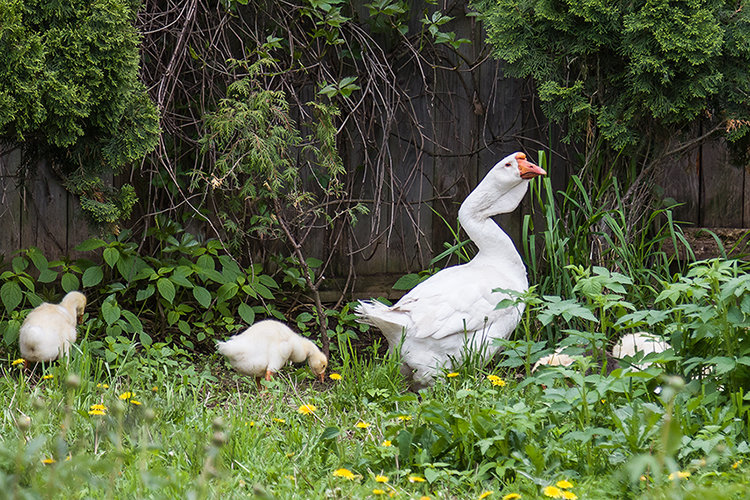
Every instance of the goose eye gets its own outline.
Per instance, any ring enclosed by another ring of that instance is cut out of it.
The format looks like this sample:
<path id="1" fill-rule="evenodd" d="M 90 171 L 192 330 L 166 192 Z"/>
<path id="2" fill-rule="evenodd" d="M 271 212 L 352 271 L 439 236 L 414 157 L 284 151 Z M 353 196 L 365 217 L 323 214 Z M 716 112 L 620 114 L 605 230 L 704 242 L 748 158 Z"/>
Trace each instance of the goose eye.
<path id="1" fill-rule="evenodd" d="M 510 167 L 512 165 L 511 162 L 507 162 L 505 165 L 506 167 Z"/>

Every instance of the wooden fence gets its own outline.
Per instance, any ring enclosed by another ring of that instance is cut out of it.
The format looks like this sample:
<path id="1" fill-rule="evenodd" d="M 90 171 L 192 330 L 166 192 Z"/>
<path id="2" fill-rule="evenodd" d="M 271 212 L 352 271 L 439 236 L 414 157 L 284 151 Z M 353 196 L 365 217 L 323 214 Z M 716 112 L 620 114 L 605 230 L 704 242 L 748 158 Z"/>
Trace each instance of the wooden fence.
<path id="1" fill-rule="evenodd" d="M 526 150 L 534 160 L 536 150 L 550 148 L 549 139 L 555 144 L 556 132 L 540 121 L 531 83 L 504 77 L 500 65 L 489 57 L 484 35 L 476 19 L 454 11 L 455 20 L 444 28 L 456 32 L 457 37 L 473 40 L 460 48 L 462 59 L 454 57 L 455 67 L 445 64 L 424 76 L 412 65 L 404 65 L 398 83 L 408 93 L 410 106 L 418 119 L 420 141 L 414 141 L 413 121 L 402 119 L 387 138 L 391 163 L 383 172 L 384 180 L 363 175 L 358 179 L 361 199 L 381 199 L 379 206 L 370 206 L 372 215 L 361 217 L 347 249 L 329 247 L 322 236 L 308 246 L 310 256 L 338 254 L 331 273 L 344 276 L 351 261 L 360 283 L 354 288 L 368 294 L 368 280 L 380 291 L 387 289 L 396 276 L 423 269 L 452 237 L 450 225 L 455 227 L 459 204 L 496 161 L 513 151 Z M 91 235 L 77 201 L 61 187 L 54 173 L 43 163 L 22 186 L 16 174 L 20 156 L 15 152 L 0 158 L 0 254 L 6 263 L 17 249 L 38 246 L 50 259 L 70 254 L 74 247 Z M 676 211 L 678 219 L 698 226 L 742 228 L 750 227 L 750 180 L 746 166 L 731 165 L 725 144 L 717 140 L 664 167 L 664 194 L 685 204 Z M 553 152 L 549 171 L 556 189 L 564 187 L 573 164 L 562 150 Z M 519 239 L 524 204 L 515 213 L 497 217 L 499 222 L 513 238 Z M 344 155 L 349 172 L 357 171 L 362 146 L 350 145 Z M 388 186 L 387 192 L 379 198 L 374 197 L 375 185 Z M 412 21 L 418 28 L 419 18 Z"/>

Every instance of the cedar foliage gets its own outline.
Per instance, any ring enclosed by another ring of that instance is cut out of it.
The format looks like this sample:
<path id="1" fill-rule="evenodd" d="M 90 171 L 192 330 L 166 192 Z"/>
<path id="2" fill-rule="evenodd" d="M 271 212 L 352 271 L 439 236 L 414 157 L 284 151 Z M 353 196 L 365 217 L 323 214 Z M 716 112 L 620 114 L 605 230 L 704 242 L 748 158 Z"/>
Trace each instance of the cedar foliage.
<path id="1" fill-rule="evenodd" d="M 486 22 L 489 43 L 493 46 L 495 56 L 503 61 L 507 75 L 534 78 L 545 115 L 557 123 L 567 121 L 570 128 L 568 139 L 602 137 L 615 150 L 648 154 L 648 140 L 665 142 L 676 137 L 682 129 L 697 119 L 703 120 L 705 131 L 725 132 L 731 141 L 745 137 L 750 127 L 750 14 L 740 2 L 724 0 L 690 0 L 677 2 L 664 0 L 639 0 L 632 2 L 596 0 L 480 0 L 473 3 Z"/>
<path id="2" fill-rule="evenodd" d="M 98 222 L 112 225 L 128 215 L 135 201 L 134 190 L 128 186 L 118 192 L 108 188 L 101 182 L 101 174 L 119 170 L 124 166 L 140 159 L 155 148 L 159 134 L 158 112 L 138 78 L 140 37 L 134 27 L 139 2 L 131 0 L 63 1 L 15 0 L 0 4 L 0 141 L 13 146 L 21 144 L 26 154 L 26 165 L 33 165 L 37 157 L 52 158 L 69 191 L 81 196 L 82 206 Z"/>

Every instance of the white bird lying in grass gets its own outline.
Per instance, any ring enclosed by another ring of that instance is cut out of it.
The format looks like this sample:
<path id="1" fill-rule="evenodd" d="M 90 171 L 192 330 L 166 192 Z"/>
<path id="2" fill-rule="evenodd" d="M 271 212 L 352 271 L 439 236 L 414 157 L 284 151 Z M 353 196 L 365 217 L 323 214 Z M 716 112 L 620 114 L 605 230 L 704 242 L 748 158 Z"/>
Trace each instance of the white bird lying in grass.
<path id="1" fill-rule="evenodd" d="M 561 366 L 566 367 L 570 366 L 575 362 L 575 358 L 563 353 L 564 347 L 558 347 L 554 353 L 547 355 L 539 359 L 533 366 L 531 370 L 532 373 L 536 371 L 539 367 L 546 366 Z"/>
<path id="2" fill-rule="evenodd" d="M 19 346 L 22 357 L 28 362 L 35 362 L 52 361 L 69 353 L 70 345 L 76 341 L 77 335 L 76 326 L 82 319 L 86 303 L 86 298 L 82 293 L 76 291 L 67 293 L 60 304 L 43 303 L 31 311 L 22 324 L 19 334 Z"/>
<path id="3" fill-rule="evenodd" d="M 232 367 L 241 373 L 254 376 L 259 387 L 261 376 L 270 381 L 273 374 L 277 372 L 290 361 L 297 363 L 307 361 L 313 373 L 323 381 L 328 359 L 317 347 L 313 342 L 298 335 L 282 322 L 271 320 L 265 320 L 256 323 L 243 332 L 230 338 L 226 341 L 217 343 L 218 352 L 227 357 Z"/>
<path id="4" fill-rule="evenodd" d="M 402 373 L 413 378 L 415 388 L 432 384 L 435 376 L 444 365 L 462 363 L 467 352 L 477 353 L 484 360 L 491 358 L 500 347 L 493 340 L 507 338 L 517 326 L 524 308 L 523 304 L 497 309 L 497 304 L 510 296 L 504 292 L 492 292 L 498 288 L 522 293 L 528 289 L 526 268 L 511 239 L 493 220 L 493 216 L 515 210 L 527 191 L 530 178 L 547 174 L 544 170 L 526 160 L 525 154 L 519 152 L 510 155 L 498 162 L 464 201 L 459 210 L 460 225 L 478 248 L 478 254 L 468 263 L 446 268 L 419 284 L 392 306 L 376 301 L 360 301 L 356 309 L 357 321 L 377 327 L 386 336 L 391 352 L 401 345 Z"/>
<path id="5" fill-rule="evenodd" d="M 652 353 L 660 353 L 671 347 L 669 343 L 657 336 L 646 332 L 637 332 L 635 333 L 623 335 L 615 345 L 612 351 L 613 357 L 622 360 L 623 357 L 630 357 L 635 356 L 638 351 L 646 355 Z M 639 370 L 643 370 L 650 366 L 652 362 L 644 362 L 637 364 L 632 364 L 633 367 Z"/>

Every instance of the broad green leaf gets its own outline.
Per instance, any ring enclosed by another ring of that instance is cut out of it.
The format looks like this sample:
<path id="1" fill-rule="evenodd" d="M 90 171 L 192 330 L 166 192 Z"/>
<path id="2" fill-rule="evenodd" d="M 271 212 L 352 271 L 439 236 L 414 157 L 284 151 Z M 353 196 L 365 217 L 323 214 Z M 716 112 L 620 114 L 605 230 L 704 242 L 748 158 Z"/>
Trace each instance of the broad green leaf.
<path id="1" fill-rule="evenodd" d="M 149 347 L 152 343 L 152 339 L 148 334 L 143 331 L 139 331 L 139 339 L 142 345 Z"/>
<path id="2" fill-rule="evenodd" d="M 91 251 L 102 247 L 108 245 L 103 240 L 96 238 L 92 238 L 82 242 L 75 247 L 75 250 L 82 252 Z"/>
<path id="3" fill-rule="evenodd" d="M 110 267 L 110 268 L 114 268 L 118 261 L 120 257 L 119 251 L 115 248 L 109 247 L 103 251 L 103 257 L 105 261 Z"/>
<path id="4" fill-rule="evenodd" d="M 65 292 L 69 292 L 79 290 L 80 286 L 78 277 L 71 273 L 65 273 L 61 279 L 61 286 Z"/>
<path id="5" fill-rule="evenodd" d="M 56 280 L 58 276 L 58 272 L 51 269 L 46 269 L 41 271 L 39 275 L 38 281 L 42 283 L 50 283 Z"/>
<path id="6" fill-rule="evenodd" d="M 236 295 L 239 289 L 238 285 L 235 283 L 226 283 L 219 288 L 217 292 L 217 296 L 219 300 L 223 302 L 227 301 Z"/>
<path id="7" fill-rule="evenodd" d="M 18 320 L 10 320 L 2 326 L 4 326 L 3 342 L 6 346 L 10 346 L 15 344 L 17 342 L 19 331 L 21 324 Z"/>
<path id="8" fill-rule="evenodd" d="M 423 281 L 429 276 L 421 276 L 418 274 L 407 274 L 398 279 L 392 288 L 395 290 L 410 290 L 418 284 Z"/>
<path id="9" fill-rule="evenodd" d="M 38 271 L 42 272 L 48 269 L 48 261 L 39 249 L 35 247 L 30 247 L 27 253 L 28 256 Z"/>
<path id="10" fill-rule="evenodd" d="M 93 266 L 86 269 L 81 277 L 83 288 L 89 288 L 97 285 L 102 282 L 103 276 L 103 269 L 99 266 Z"/>
<path id="11" fill-rule="evenodd" d="M 102 316 L 106 323 L 111 326 L 119 319 L 121 315 L 121 311 L 119 306 L 113 301 L 109 300 L 105 300 L 102 304 L 101 309 Z"/>
<path id="12" fill-rule="evenodd" d="M 255 320 L 255 314 L 252 308 L 245 303 L 243 301 L 238 307 L 238 313 L 244 322 L 248 325 L 252 325 Z"/>
<path id="13" fill-rule="evenodd" d="M 161 296 L 171 304 L 174 301 L 176 293 L 175 288 L 172 282 L 168 279 L 163 277 L 158 279 L 156 285 L 159 292 Z"/>
<path id="14" fill-rule="evenodd" d="M 207 308 L 210 306 L 212 298 L 210 292 L 206 288 L 195 285 L 192 290 L 193 295 L 196 300 L 202 307 Z"/>
<path id="15" fill-rule="evenodd" d="M 141 289 L 136 292 L 136 301 L 141 301 L 145 300 L 153 295 L 155 291 L 155 287 L 153 285 L 149 284 L 145 289 Z"/>
<path id="16" fill-rule="evenodd" d="M 331 440 L 336 438 L 340 436 L 341 432 L 339 428 L 334 426 L 331 426 L 324 429 L 320 436 L 320 440 Z"/>

